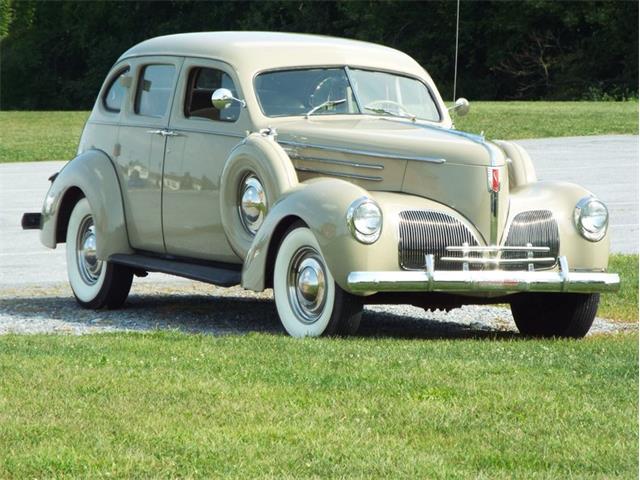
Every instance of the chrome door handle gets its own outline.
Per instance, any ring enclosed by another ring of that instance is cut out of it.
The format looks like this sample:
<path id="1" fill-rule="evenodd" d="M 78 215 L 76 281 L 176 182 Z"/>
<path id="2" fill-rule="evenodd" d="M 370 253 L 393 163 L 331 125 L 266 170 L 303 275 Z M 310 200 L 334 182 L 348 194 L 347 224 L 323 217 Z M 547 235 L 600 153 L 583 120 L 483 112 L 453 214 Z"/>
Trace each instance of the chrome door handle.
<path id="1" fill-rule="evenodd" d="M 162 132 L 161 130 L 161 135 L 165 137 L 168 136 L 181 136 L 181 134 L 176 132 L 167 130 L 163 130 Z"/>
<path id="2" fill-rule="evenodd" d="M 159 130 L 147 130 L 147 132 L 145 133 L 162 135 L 163 137 L 172 136 L 182 136 L 182 134 L 173 131 L 165 130 L 157 129 Z"/>

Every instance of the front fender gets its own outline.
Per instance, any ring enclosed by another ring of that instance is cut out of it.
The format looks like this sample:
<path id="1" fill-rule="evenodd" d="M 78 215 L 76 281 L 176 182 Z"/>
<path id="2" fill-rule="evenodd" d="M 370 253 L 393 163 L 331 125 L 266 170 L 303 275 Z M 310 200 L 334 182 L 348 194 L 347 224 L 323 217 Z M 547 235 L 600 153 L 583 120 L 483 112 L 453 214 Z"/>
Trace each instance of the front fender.
<path id="1" fill-rule="evenodd" d="M 270 254 L 281 239 L 275 234 L 282 223 L 296 218 L 305 222 L 315 235 L 328 267 L 338 284 L 345 289 L 347 276 L 354 264 L 365 264 L 372 246 L 359 243 L 351 236 L 346 221 L 346 211 L 353 201 L 363 196 L 371 196 L 363 188 L 343 180 L 322 178 L 300 183 L 282 196 L 273 206 L 257 234 L 245 259 L 242 275 L 242 287 L 261 292 L 266 286 L 267 263 Z"/>
<path id="2" fill-rule="evenodd" d="M 117 253 L 133 253 L 129 243 L 126 227 L 121 191 L 115 168 L 108 155 L 96 149 L 86 151 L 65 165 L 53 182 L 46 196 L 42 211 L 41 242 L 49 248 L 54 248 L 61 240 L 58 227 L 66 225 L 70 204 L 78 195 L 78 190 L 88 200 L 94 218 L 97 240 L 97 256 L 105 261 L 110 255 Z"/>
<path id="3" fill-rule="evenodd" d="M 582 197 L 594 195 L 581 186 L 567 182 L 541 181 L 511 189 L 510 207 L 508 225 L 518 213 L 530 210 L 550 210 L 557 222 L 560 238 L 560 256 L 566 256 L 571 270 L 607 270 L 610 242 L 610 231 L 608 230 L 604 238 L 597 242 L 588 241 L 580 235 L 574 223 L 574 212 L 576 204 Z"/>

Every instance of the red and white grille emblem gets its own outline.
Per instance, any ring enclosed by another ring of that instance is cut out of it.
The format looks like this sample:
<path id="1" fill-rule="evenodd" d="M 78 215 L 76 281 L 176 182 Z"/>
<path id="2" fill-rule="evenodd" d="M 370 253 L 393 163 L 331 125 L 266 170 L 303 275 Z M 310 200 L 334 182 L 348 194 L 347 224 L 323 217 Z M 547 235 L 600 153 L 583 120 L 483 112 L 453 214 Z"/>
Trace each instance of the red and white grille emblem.
<path id="1" fill-rule="evenodd" d="M 495 193 L 499 192 L 500 188 L 500 169 L 495 167 L 488 167 L 487 170 L 487 174 L 488 188 L 490 192 L 495 192 Z"/>

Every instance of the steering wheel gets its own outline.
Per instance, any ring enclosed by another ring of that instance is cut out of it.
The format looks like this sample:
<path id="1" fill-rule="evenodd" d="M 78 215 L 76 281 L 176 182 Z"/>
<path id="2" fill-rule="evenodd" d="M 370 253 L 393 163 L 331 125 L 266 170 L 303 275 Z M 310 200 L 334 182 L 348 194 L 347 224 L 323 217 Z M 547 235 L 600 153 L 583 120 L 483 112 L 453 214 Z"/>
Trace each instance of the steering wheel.
<path id="1" fill-rule="evenodd" d="M 364 106 L 365 109 L 372 110 L 376 111 L 376 106 L 379 106 L 384 109 L 384 105 L 390 105 L 397 108 L 400 112 L 404 114 L 410 118 L 414 118 L 415 115 L 408 111 L 405 106 L 398 102 L 391 100 L 376 100 Z"/>
<path id="2" fill-rule="evenodd" d="M 339 79 L 335 77 L 330 76 L 321 80 L 315 87 L 309 97 L 309 106 L 314 107 L 326 101 L 331 100 L 333 96 L 337 99 L 342 97 L 335 95 L 341 87 L 343 89 L 347 86 L 343 79 Z"/>

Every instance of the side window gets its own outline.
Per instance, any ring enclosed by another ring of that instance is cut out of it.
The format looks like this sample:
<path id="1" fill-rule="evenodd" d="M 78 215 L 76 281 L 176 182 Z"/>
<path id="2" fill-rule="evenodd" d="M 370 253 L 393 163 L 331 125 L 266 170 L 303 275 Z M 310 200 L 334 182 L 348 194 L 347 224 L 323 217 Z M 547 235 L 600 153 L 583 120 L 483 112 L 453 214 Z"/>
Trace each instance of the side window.
<path id="1" fill-rule="evenodd" d="M 106 93 L 103 97 L 103 105 L 108 111 L 116 113 L 120 112 L 123 100 L 125 96 L 126 90 L 121 81 L 121 80 L 129 71 L 128 67 L 119 72 L 112 80 L 108 88 Z"/>
<path id="2" fill-rule="evenodd" d="M 229 107 L 221 111 L 213 107 L 211 103 L 211 97 L 214 91 L 219 88 L 225 88 L 231 91 L 234 97 L 237 97 L 237 93 L 231 77 L 221 70 L 210 68 L 198 67 L 200 68 L 193 68 L 189 73 L 184 111 L 185 117 L 197 117 L 204 118 L 216 121 L 234 122 L 238 119 L 240 112 L 240 106 L 237 102 L 232 103 Z"/>
<path id="3" fill-rule="evenodd" d="M 139 79 L 136 96 L 135 113 L 142 115 L 154 117 L 164 117 L 168 109 L 172 95 L 173 84 L 175 72 L 175 67 L 172 65 L 148 65 L 143 68 Z"/>

